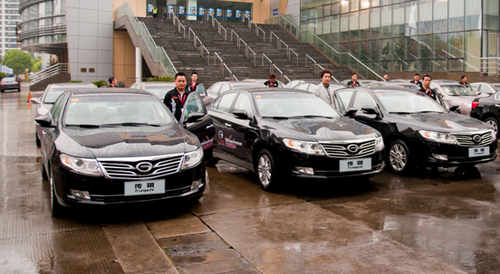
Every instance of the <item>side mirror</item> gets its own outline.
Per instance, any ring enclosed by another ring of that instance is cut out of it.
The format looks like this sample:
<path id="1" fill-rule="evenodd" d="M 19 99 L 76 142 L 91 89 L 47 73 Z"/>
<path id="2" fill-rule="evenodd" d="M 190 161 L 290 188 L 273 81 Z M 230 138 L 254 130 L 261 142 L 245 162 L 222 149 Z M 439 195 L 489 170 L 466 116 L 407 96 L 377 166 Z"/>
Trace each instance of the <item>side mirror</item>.
<path id="1" fill-rule="evenodd" d="M 43 115 L 45 116 L 41 116 L 35 119 L 35 122 L 39 125 L 43 127 L 54 127 L 53 123 L 52 125 L 52 120 L 50 116 L 48 115 Z"/>
<path id="2" fill-rule="evenodd" d="M 455 104 L 451 104 L 450 107 L 450 112 L 455 112 L 459 107 L 459 105 Z"/>
<path id="3" fill-rule="evenodd" d="M 244 110 L 235 110 L 237 111 L 233 111 L 233 114 L 239 119 L 249 119 L 249 117 L 246 111 Z"/>
<path id="4" fill-rule="evenodd" d="M 39 104 L 40 102 L 40 98 L 32 98 L 31 97 L 30 102 L 34 104 Z"/>
<path id="5" fill-rule="evenodd" d="M 351 107 L 350 107 L 346 109 L 346 111 L 345 115 L 348 116 L 353 116 L 358 110 L 358 109 Z"/>
<path id="6" fill-rule="evenodd" d="M 482 94 L 481 92 L 475 92 L 476 96 L 477 94 L 478 96 Z"/>
<path id="7" fill-rule="evenodd" d="M 197 112 L 193 112 L 189 114 L 187 119 L 183 122 L 184 124 L 196 122 L 202 119 L 205 115 L 201 113 Z"/>
<path id="8" fill-rule="evenodd" d="M 378 116 L 379 116 L 379 114 L 377 110 L 373 107 L 362 107 L 362 110 L 364 114 L 374 114 Z"/>

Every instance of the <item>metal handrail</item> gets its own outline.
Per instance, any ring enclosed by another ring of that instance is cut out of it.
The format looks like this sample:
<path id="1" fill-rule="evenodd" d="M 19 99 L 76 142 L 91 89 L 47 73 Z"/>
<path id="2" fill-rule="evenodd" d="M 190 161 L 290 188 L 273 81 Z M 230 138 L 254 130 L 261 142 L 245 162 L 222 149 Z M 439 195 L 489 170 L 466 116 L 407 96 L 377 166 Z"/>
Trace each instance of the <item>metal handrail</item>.
<path id="1" fill-rule="evenodd" d="M 220 36 L 221 34 L 222 36 L 222 30 L 224 30 L 224 40 L 227 41 L 227 31 L 225 27 L 223 27 L 221 23 L 211 15 L 209 15 L 208 18 L 212 17 L 212 26 L 214 29 L 217 24 L 217 30 Z"/>
<path id="2" fill-rule="evenodd" d="M 307 54 L 305 56 L 305 67 L 308 67 L 307 61 L 308 61 L 309 58 L 315 65 L 317 63 L 312 57 Z"/>
<path id="3" fill-rule="evenodd" d="M 33 85 L 38 83 L 53 76 L 58 75 L 64 73 L 69 73 L 69 64 L 65 63 L 57 63 L 35 73 L 30 76 L 30 84 Z"/>
<path id="4" fill-rule="evenodd" d="M 271 44 L 272 42 L 273 35 L 276 39 L 277 43 L 276 45 L 279 51 L 281 51 L 281 47 L 282 43 L 287 49 L 287 58 L 290 59 L 291 59 L 291 52 L 292 52 L 296 55 L 297 65 L 298 67 L 299 65 L 299 57 L 297 53 L 292 49 L 281 39 L 275 33 L 271 31 L 270 34 L 270 40 Z"/>
<path id="5" fill-rule="evenodd" d="M 145 24 L 136 17 L 129 4 L 126 3 L 117 8 L 117 18 L 127 17 L 133 30 L 137 36 L 141 37 L 143 42 L 153 61 L 160 64 L 160 66 L 163 71 L 164 75 L 172 76 L 175 75 L 176 71 L 175 67 L 171 61 L 167 53 L 160 47 L 156 44 L 151 34 Z"/>
<path id="6" fill-rule="evenodd" d="M 485 58 L 480 58 L 480 75 L 483 76 L 500 76 L 500 58 L 498 57 L 483 57 Z"/>
<path id="7" fill-rule="evenodd" d="M 232 28 L 231 30 L 231 35 L 230 33 L 231 39 L 232 42 L 233 40 L 233 32 L 235 34 L 236 38 L 239 38 L 239 36 Z"/>
<path id="8" fill-rule="evenodd" d="M 285 75 L 283 73 L 275 64 L 272 64 L 274 68 L 275 69 L 280 73 L 281 77 L 281 82 L 285 82 L 283 80 L 283 78 L 287 79 L 288 82 L 290 82 L 290 79 Z"/>
<path id="9" fill-rule="evenodd" d="M 223 77 L 224 75 L 224 68 L 227 69 L 230 74 L 230 78 L 231 77 L 237 81 L 239 81 L 238 79 L 232 72 L 229 68 L 224 62 L 217 52 L 214 52 L 214 65 L 216 65 L 216 58 L 218 58 L 221 63 L 221 73 Z"/>
<path id="10" fill-rule="evenodd" d="M 175 15 L 173 15 L 173 25 L 176 26 L 176 23 L 177 21 L 178 31 L 181 35 L 181 27 L 183 30 L 183 39 L 186 39 L 186 29 L 185 27 Z"/>
<path id="11" fill-rule="evenodd" d="M 295 54 L 297 63 L 297 68 L 299 65 L 299 56 L 293 49 L 289 48 L 288 50 L 289 50 L 288 54 L 288 58 L 291 59 L 290 54 L 291 56 L 290 52 L 291 53 Z"/>
<path id="12" fill-rule="evenodd" d="M 342 65 L 342 56 L 347 56 L 355 61 L 359 65 L 366 69 L 368 71 L 372 73 L 375 77 L 385 81 L 383 77 L 359 60 L 359 59 L 349 52 L 340 52 L 335 49 L 314 33 L 310 31 L 303 31 L 287 18 L 283 14 L 279 13 L 277 17 L 266 20 L 268 22 L 274 22 L 277 18 L 277 23 L 281 25 L 281 20 L 287 23 L 290 27 L 289 31 L 296 37 L 300 40 L 304 42 L 309 42 L 315 45 L 319 49 L 323 48 L 323 52 L 328 56 L 326 49 L 328 49 L 332 54 L 332 59 L 337 61 L 338 63 Z M 308 41 L 308 34 L 312 37 L 313 42 Z M 285 23 L 283 23 L 283 27 L 286 29 Z M 349 60 L 347 60 L 348 65 L 350 64 Z M 319 41 L 319 43 L 314 43 L 315 41 Z M 305 35 L 305 39 L 301 37 Z"/>
<path id="13" fill-rule="evenodd" d="M 275 33 L 271 31 L 270 34 L 270 41 L 272 44 L 272 40 L 273 36 L 276 38 L 277 42 L 277 46 L 279 49 L 279 43 L 280 39 Z"/>
<path id="14" fill-rule="evenodd" d="M 255 33 L 256 36 L 259 37 L 259 33 L 262 32 L 263 36 L 263 42 L 265 42 L 265 40 L 266 32 L 261 28 L 252 20 L 248 18 L 249 21 L 248 26 L 251 31 L 252 27 L 252 24 L 255 25 L 256 30 Z"/>
<path id="15" fill-rule="evenodd" d="M 273 61 L 264 53 L 262 53 L 262 66 L 266 65 L 265 64 L 265 60 L 269 61 L 270 73 L 274 73 L 274 69 L 278 70 L 280 72 L 281 76 L 281 80 L 283 83 L 283 78 L 287 79 L 287 81 L 290 81 L 290 79 L 284 74 L 283 73 L 279 68 L 279 67 L 275 65 Z"/>

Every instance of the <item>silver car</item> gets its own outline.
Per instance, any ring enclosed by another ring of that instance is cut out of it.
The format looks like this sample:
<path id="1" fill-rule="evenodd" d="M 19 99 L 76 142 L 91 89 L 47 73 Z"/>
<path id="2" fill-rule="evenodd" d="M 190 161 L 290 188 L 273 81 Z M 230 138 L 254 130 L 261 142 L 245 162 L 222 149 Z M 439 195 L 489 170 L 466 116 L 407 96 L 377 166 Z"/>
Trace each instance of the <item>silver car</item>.
<path id="1" fill-rule="evenodd" d="M 475 98 L 480 97 L 485 97 L 488 95 L 478 95 L 472 90 L 461 85 L 457 83 L 439 83 L 431 82 L 430 87 L 439 93 L 445 102 L 449 105 L 454 104 L 459 106 L 460 113 L 464 115 L 469 116 L 470 115 L 472 102 Z"/>
<path id="2" fill-rule="evenodd" d="M 500 83 L 490 82 L 474 82 L 476 83 L 471 83 L 470 86 L 473 91 L 477 93 L 475 94 L 481 93 L 481 95 L 492 95 L 499 91 L 500 91 Z"/>
<path id="3" fill-rule="evenodd" d="M 49 84 L 44 91 L 40 98 L 31 98 L 30 102 L 37 105 L 35 119 L 42 116 L 46 115 L 52 107 L 54 103 L 58 98 L 64 91 L 74 89 L 89 88 L 93 89 L 97 88 L 94 84 L 88 83 L 58 83 L 54 84 Z M 44 129 L 40 125 L 36 125 L 36 146 L 40 147 L 41 143 L 40 142 Z"/>

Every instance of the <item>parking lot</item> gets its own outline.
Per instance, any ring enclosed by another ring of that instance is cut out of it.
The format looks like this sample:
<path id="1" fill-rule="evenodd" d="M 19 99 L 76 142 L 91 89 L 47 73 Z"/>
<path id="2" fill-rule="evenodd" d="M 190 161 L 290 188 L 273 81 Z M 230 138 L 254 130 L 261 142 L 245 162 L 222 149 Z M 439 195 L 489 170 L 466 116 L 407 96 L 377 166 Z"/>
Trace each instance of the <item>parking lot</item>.
<path id="1" fill-rule="evenodd" d="M 26 85 L 21 93 L 5 92 L 0 95 L 0 196 L 2 200 L 0 211 L 0 273 L 368 273 L 500 273 L 500 160 L 480 165 L 469 173 L 457 175 L 454 168 L 433 170 L 421 169 L 412 177 L 398 176 L 385 171 L 367 181 L 339 180 L 317 181 L 293 180 L 280 192 L 272 193 L 261 190 L 253 173 L 221 161 L 217 166 L 207 168 L 209 179 L 206 191 L 198 203 L 190 206 L 172 205 L 161 207 L 117 208 L 102 210 L 73 210 L 64 218 L 51 218 L 48 181 L 42 180 L 40 149 L 35 146 L 35 107 L 26 101 L 28 94 Z"/>

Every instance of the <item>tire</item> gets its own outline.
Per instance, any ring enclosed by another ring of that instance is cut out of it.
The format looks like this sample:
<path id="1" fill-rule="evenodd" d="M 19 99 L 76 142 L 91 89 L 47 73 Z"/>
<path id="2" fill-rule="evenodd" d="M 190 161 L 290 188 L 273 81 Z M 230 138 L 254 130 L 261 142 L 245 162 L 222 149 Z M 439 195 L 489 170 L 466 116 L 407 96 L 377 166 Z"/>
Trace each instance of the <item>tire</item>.
<path id="1" fill-rule="evenodd" d="M 492 117 L 489 117 L 485 119 L 484 122 L 492 126 L 496 135 L 497 139 L 499 137 L 499 133 L 500 123 L 496 118 Z"/>
<path id="2" fill-rule="evenodd" d="M 277 190 L 280 184 L 280 180 L 277 167 L 274 160 L 272 154 L 266 149 L 264 149 L 259 152 L 255 165 L 255 169 L 257 176 L 258 181 L 262 189 L 266 191 L 273 191 Z"/>
<path id="3" fill-rule="evenodd" d="M 63 217 L 66 210 L 66 208 L 61 205 L 58 201 L 55 192 L 55 187 L 53 181 L 53 175 L 51 170 L 50 179 L 49 177 L 50 187 L 50 196 L 51 208 L 51 212 L 52 216 L 57 218 L 62 217 Z"/>
<path id="4" fill-rule="evenodd" d="M 387 153 L 387 157 L 386 159 L 388 168 L 395 174 L 405 174 L 412 170 L 412 164 L 410 160 L 410 155 L 408 146 L 401 140 L 395 140 L 389 145 Z"/>
<path id="5" fill-rule="evenodd" d="M 37 147 L 41 147 L 41 142 L 36 133 L 35 132 L 36 141 L 36 145 Z"/>
<path id="6" fill-rule="evenodd" d="M 41 168 L 41 173 L 42 179 L 47 180 L 49 180 L 45 167 L 43 163 L 43 159 L 42 161 Z"/>
<path id="7" fill-rule="evenodd" d="M 206 166 L 211 167 L 215 167 L 219 160 L 218 158 L 213 157 L 213 158 L 207 161 L 206 162 Z"/>

